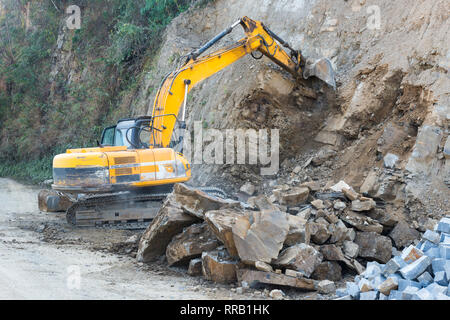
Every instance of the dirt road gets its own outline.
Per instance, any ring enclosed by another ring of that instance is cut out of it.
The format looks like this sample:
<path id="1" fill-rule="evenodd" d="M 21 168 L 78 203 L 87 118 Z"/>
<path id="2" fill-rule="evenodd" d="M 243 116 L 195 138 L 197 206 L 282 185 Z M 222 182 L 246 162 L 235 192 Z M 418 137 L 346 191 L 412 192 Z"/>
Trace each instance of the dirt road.
<path id="1" fill-rule="evenodd" d="M 199 277 L 191 277 L 176 269 L 169 269 L 162 264 L 146 265 L 139 263 L 128 254 L 122 254 L 124 249 L 129 254 L 131 250 L 124 247 L 126 240 L 136 232 L 120 230 L 86 229 L 79 229 L 68 226 L 62 214 L 41 213 L 37 208 L 37 197 L 38 189 L 20 184 L 9 179 L 0 178 L 0 299 L 244 299 L 251 299 L 251 296 L 237 295 L 230 290 L 230 286 L 214 285 L 204 281 Z"/>

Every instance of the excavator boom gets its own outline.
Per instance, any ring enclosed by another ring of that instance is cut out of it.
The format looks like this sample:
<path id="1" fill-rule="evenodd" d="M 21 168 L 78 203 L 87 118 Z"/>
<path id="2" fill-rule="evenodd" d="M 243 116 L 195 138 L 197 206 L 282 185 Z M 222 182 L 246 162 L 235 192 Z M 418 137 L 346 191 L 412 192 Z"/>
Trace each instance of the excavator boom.
<path id="1" fill-rule="evenodd" d="M 179 119 L 178 117 L 183 101 L 186 102 L 187 95 L 192 88 L 200 82 L 249 54 L 253 56 L 257 50 L 281 67 L 293 75 L 295 79 L 314 76 L 335 87 L 334 73 L 331 64 L 328 59 L 321 59 L 312 64 L 307 65 L 300 51 L 292 49 L 289 44 L 274 33 L 260 22 L 252 20 L 247 17 L 243 17 L 200 48 L 188 55 L 186 61 L 182 66 L 165 77 L 155 99 L 152 113 L 153 121 L 152 125 L 153 133 L 151 137 L 150 146 L 154 148 L 169 147 L 176 121 L 184 122 L 186 108 L 184 106 Z M 247 36 L 234 44 L 205 56 L 198 57 L 218 41 L 233 30 L 239 23 L 243 28 Z M 289 55 L 279 44 L 291 51 Z"/>

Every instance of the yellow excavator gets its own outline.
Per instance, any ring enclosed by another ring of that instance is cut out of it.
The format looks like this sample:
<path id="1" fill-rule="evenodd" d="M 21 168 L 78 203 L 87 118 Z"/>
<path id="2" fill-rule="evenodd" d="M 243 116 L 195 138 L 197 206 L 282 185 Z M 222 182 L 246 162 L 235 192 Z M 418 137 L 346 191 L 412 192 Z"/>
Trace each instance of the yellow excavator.
<path id="1" fill-rule="evenodd" d="M 191 176 L 191 167 L 183 155 L 172 148 L 175 125 L 185 129 L 185 122 L 187 95 L 195 85 L 250 53 L 255 58 L 266 56 L 298 79 L 314 76 L 335 88 L 334 74 L 330 61 L 323 58 L 309 64 L 299 50 L 295 50 L 262 23 L 243 17 L 198 49 L 188 54 L 183 64 L 164 78 L 154 101 L 152 115 L 120 120 L 116 125 L 104 129 L 98 147 L 91 148 L 69 149 L 65 153 L 55 156 L 53 162 L 53 189 L 71 198 L 74 204 L 66 212 L 68 223 L 79 226 L 91 226 L 107 224 L 138 225 L 148 223 L 155 215 L 163 198 L 168 194 L 175 183 L 188 181 Z M 239 25 L 245 30 L 245 37 L 231 45 L 207 55 L 202 54 Z M 221 195 L 220 189 L 206 187 L 205 191 L 214 195 Z M 289 55 L 282 47 L 290 51 Z"/>

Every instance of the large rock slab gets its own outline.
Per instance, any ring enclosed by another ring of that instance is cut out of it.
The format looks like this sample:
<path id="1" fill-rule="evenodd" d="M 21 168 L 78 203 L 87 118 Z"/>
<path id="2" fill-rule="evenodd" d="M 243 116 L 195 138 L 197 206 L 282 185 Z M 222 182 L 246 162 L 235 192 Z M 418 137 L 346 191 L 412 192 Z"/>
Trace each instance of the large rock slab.
<path id="1" fill-rule="evenodd" d="M 318 265 L 322 262 L 323 258 L 322 254 L 315 249 L 311 246 L 303 243 L 301 243 L 283 250 L 278 258 L 274 263 L 276 265 L 294 270 L 300 272 L 307 277 L 310 277 Z"/>
<path id="2" fill-rule="evenodd" d="M 371 259 L 375 260 L 382 263 L 387 263 L 390 259 L 392 255 L 392 243 L 391 239 L 385 236 L 380 235 L 374 232 L 357 232 L 355 242 L 359 247 L 359 256 L 364 258 Z"/>
<path id="3" fill-rule="evenodd" d="M 379 223 L 373 219 L 367 216 L 354 212 L 350 211 L 340 216 L 341 219 L 348 224 L 361 231 L 370 232 L 375 232 L 381 234 L 383 230 L 383 226 Z"/>
<path id="4" fill-rule="evenodd" d="M 332 234 L 329 230 L 327 225 L 320 223 L 310 223 L 309 225 L 310 235 L 311 241 L 316 244 L 320 245 L 324 243 L 330 238 Z"/>
<path id="5" fill-rule="evenodd" d="M 284 244 L 290 246 L 300 243 L 304 243 L 309 244 L 310 240 L 310 232 L 309 225 L 307 221 L 301 217 L 287 214 L 289 226 L 289 230 L 285 240 Z"/>
<path id="6" fill-rule="evenodd" d="M 205 279 L 215 282 L 220 283 L 233 283 L 237 281 L 236 271 L 237 265 L 236 261 L 230 260 L 227 256 L 223 256 L 223 251 L 214 251 L 210 252 L 202 252 L 202 272 Z"/>
<path id="7" fill-rule="evenodd" d="M 186 213 L 190 214 L 198 218 L 203 219 L 205 212 L 212 210 L 217 210 L 221 208 L 241 208 L 240 202 L 228 199 L 222 199 L 217 197 L 211 196 L 204 192 L 195 188 L 191 188 L 181 183 L 177 183 L 179 184 L 175 184 L 174 189 L 172 194 L 174 201 L 180 204 L 181 208 L 186 211 Z"/>
<path id="8" fill-rule="evenodd" d="M 250 285 L 254 285 L 258 283 L 293 287 L 308 290 L 316 290 L 317 285 L 317 281 L 300 277 L 293 277 L 282 274 L 244 269 L 240 269 L 237 271 L 237 275 L 239 283 L 247 282 Z"/>
<path id="9" fill-rule="evenodd" d="M 162 206 L 157 215 L 141 237 L 137 254 L 137 260 L 143 262 L 148 262 L 156 260 L 165 253 L 167 246 L 175 235 L 179 234 L 186 227 L 200 220 L 186 213 L 185 213 L 179 204 L 174 200 L 172 196 L 169 196 Z"/>
<path id="10" fill-rule="evenodd" d="M 221 244 L 206 223 L 202 223 L 200 224 L 195 224 L 188 227 L 180 234 L 174 237 L 167 247 L 166 251 L 166 255 L 169 266 L 176 264 L 186 263 L 193 258 L 201 256 L 202 252 L 206 251 L 210 251 L 218 247 Z"/>
<path id="11" fill-rule="evenodd" d="M 395 245 L 398 249 L 400 249 L 409 245 L 413 243 L 414 241 L 415 240 L 420 238 L 420 233 L 416 230 L 410 227 L 407 223 L 403 221 L 399 221 L 389 235 L 392 240 L 394 241 Z"/>
<path id="12" fill-rule="evenodd" d="M 218 210 L 208 211 L 205 215 L 205 220 L 218 239 L 224 244 L 229 254 L 233 257 L 238 257 L 238 253 L 234 241 L 232 229 L 238 218 L 244 216 L 244 213 L 242 211 L 234 209 L 224 209 Z"/>
<path id="13" fill-rule="evenodd" d="M 245 263 L 253 265 L 257 261 L 271 263 L 273 259 L 277 258 L 285 240 L 289 230 L 289 224 L 285 213 L 273 210 L 266 210 L 262 211 L 249 212 L 245 215 L 237 218 L 232 228 L 233 238 L 240 259 Z"/>

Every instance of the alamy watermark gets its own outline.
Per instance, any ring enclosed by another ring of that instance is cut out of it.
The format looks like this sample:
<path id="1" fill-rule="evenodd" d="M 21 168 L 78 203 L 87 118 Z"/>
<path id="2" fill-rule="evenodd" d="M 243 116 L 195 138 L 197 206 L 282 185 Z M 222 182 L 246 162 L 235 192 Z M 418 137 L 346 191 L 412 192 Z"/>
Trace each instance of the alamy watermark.
<path id="1" fill-rule="evenodd" d="M 70 15 L 66 18 L 66 24 L 67 28 L 72 30 L 75 29 L 80 29 L 81 27 L 81 10 L 79 6 L 75 5 L 71 5 L 66 8 L 66 14 Z"/>
<path id="2" fill-rule="evenodd" d="M 68 265 L 66 272 L 67 272 L 66 285 L 69 290 L 80 290 L 81 286 L 81 271 L 79 266 L 75 265 L 70 265 L 69 267 Z"/>
<path id="3" fill-rule="evenodd" d="M 183 154 L 190 163 L 195 164 L 210 164 L 223 165 L 242 164 L 257 165 L 261 166 L 260 171 L 260 175 L 272 175 L 277 174 L 279 167 L 279 152 L 280 146 L 278 129 L 227 129 L 223 130 L 213 129 L 204 129 L 201 121 L 195 121 L 194 125 L 193 138 L 187 129 L 178 129 L 174 132 L 178 136 L 183 136 Z M 180 143 L 174 146 L 174 150 L 181 150 Z"/>

